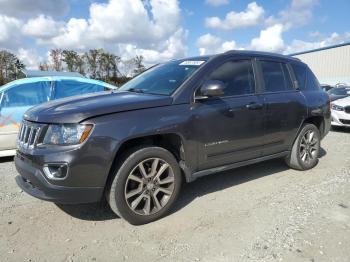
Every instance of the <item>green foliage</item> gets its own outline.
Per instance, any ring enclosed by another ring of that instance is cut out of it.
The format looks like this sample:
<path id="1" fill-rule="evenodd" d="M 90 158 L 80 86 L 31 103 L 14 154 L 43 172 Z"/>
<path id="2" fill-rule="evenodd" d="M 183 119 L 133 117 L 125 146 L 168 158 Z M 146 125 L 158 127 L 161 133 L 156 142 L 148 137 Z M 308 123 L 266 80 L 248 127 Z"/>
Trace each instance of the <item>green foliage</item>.
<path id="1" fill-rule="evenodd" d="M 117 55 L 106 51 L 102 49 L 92 49 L 84 53 L 79 53 L 73 50 L 52 49 L 49 53 L 50 59 L 50 63 L 47 61 L 41 61 L 39 64 L 38 69 L 42 71 L 47 71 L 51 70 L 56 71 L 62 71 L 77 72 L 88 77 L 105 81 L 116 85 L 120 85 L 124 83 L 134 76 L 141 73 L 146 69 L 144 65 L 144 60 L 143 56 L 137 56 L 127 60 L 123 60 Z M 13 54 L 7 51 L 0 51 L 0 85 L 19 78 L 21 70 L 25 68 L 25 65 Z"/>
<path id="2" fill-rule="evenodd" d="M 25 68 L 25 66 L 17 57 L 17 56 L 7 51 L 2 50 L 4 51 L 0 51 L 0 86 L 16 79 L 21 78 L 23 77 L 23 73 L 20 72 Z"/>

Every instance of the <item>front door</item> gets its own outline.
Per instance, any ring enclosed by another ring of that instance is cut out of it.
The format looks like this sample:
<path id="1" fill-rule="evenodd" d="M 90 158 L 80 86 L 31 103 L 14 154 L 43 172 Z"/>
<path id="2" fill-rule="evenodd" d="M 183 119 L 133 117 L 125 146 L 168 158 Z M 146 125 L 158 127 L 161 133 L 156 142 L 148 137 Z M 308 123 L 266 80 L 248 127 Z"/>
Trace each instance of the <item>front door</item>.
<path id="1" fill-rule="evenodd" d="M 218 80 L 223 82 L 226 86 L 225 91 L 223 96 L 218 98 L 210 98 L 203 100 L 196 101 L 193 107 L 195 137 L 198 141 L 198 169 L 201 170 L 225 165 L 254 158 L 261 156 L 261 146 L 263 142 L 262 138 L 263 134 L 262 103 L 260 96 L 257 95 L 255 89 L 255 80 L 252 62 L 250 59 L 240 60 L 233 59 L 225 62 L 210 73 L 206 80 Z"/>

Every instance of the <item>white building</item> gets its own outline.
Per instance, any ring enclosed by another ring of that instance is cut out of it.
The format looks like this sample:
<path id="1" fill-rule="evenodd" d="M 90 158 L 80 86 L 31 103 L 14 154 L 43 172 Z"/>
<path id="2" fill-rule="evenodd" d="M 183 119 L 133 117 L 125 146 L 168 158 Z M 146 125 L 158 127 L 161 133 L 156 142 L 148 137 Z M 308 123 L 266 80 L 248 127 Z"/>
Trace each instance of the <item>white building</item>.
<path id="1" fill-rule="evenodd" d="M 338 83 L 345 83 L 350 86 L 350 42 L 347 43 L 331 46 L 312 50 L 293 54 L 291 56 L 298 58 L 304 62 L 310 67 L 317 77 L 321 84 L 325 84 L 334 85 Z"/>

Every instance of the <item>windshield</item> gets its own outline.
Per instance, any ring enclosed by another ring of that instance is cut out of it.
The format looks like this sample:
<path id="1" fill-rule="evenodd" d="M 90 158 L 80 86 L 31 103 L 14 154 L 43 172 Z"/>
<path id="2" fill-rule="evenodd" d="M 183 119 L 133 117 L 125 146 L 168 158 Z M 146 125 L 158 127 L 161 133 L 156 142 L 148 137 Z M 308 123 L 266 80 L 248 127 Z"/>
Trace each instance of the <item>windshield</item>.
<path id="1" fill-rule="evenodd" d="M 333 88 L 327 92 L 330 94 L 333 95 L 350 95 L 350 87 L 341 87 L 336 88 Z"/>
<path id="2" fill-rule="evenodd" d="M 136 77 L 131 80 L 118 89 L 119 90 L 152 94 L 166 95 L 170 95 L 187 79 L 206 61 L 176 61 L 158 65 L 148 70 Z"/>

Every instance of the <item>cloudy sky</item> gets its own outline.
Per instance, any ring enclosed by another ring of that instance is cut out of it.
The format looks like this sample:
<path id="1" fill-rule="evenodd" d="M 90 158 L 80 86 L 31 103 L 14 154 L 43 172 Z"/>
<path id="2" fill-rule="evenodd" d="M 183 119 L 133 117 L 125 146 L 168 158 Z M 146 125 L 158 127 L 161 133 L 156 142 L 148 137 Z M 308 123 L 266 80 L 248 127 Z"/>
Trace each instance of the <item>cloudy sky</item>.
<path id="1" fill-rule="evenodd" d="M 82 52 L 91 48 L 104 48 L 121 56 L 126 59 L 138 54 L 144 56 L 148 64 L 186 56 L 217 53 L 232 49 L 250 49 L 277 52 L 286 54 L 350 41 L 350 0 L 275 0 L 265 1 L 221 0 L 29 0 L 0 0 L 0 49 L 7 49 L 15 53 L 24 61 L 28 68 L 37 68 L 38 63 L 47 59 L 47 53 L 50 48 L 67 48 Z"/>

